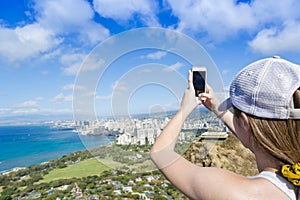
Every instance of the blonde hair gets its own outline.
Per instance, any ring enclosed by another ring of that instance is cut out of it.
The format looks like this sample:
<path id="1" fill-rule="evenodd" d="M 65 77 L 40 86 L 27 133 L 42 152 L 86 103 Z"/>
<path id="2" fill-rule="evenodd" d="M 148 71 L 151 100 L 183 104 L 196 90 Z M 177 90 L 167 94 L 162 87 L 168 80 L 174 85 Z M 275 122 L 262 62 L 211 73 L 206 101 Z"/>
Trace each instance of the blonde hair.
<path id="1" fill-rule="evenodd" d="M 267 152 L 276 158 L 281 161 L 282 165 L 287 164 L 292 165 L 300 161 L 300 120 L 290 119 L 283 120 L 281 119 L 269 119 L 256 117 L 245 113 L 247 115 L 251 131 L 254 137 L 255 142 Z M 300 108 L 300 90 L 297 90 L 294 94 L 293 99 L 295 108 Z M 241 111 L 236 108 L 233 109 L 238 118 Z M 298 187 L 298 200 L 300 200 L 300 190 Z"/>

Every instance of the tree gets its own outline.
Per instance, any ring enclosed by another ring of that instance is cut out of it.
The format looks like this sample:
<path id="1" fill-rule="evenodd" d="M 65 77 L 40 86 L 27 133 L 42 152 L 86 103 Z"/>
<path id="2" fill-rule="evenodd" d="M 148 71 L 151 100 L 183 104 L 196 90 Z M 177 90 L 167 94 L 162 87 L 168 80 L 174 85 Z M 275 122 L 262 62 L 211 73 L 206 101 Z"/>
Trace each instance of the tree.
<path id="1" fill-rule="evenodd" d="M 148 137 L 145 137 L 145 145 L 148 146 L 149 146 L 149 141 Z"/>
<path id="2" fill-rule="evenodd" d="M 167 200 L 167 198 L 163 196 L 155 196 L 153 200 Z"/>
<path id="3" fill-rule="evenodd" d="M 89 183 L 87 186 L 88 189 L 94 189 L 95 187 L 94 183 Z"/>
<path id="4" fill-rule="evenodd" d="M 4 189 L 1 193 L 2 196 L 10 197 L 13 196 L 16 192 L 17 194 L 17 187 L 13 186 L 12 187 L 8 187 Z"/>
<path id="5" fill-rule="evenodd" d="M 59 168 L 63 168 L 68 167 L 66 166 L 68 165 L 63 162 L 58 162 L 57 167 Z"/>
<path id="6" fill-rule="evenodd" d="M 1 197 L 0 195 L 0 200 L 11 200 L 13 198 L 9 195 L 2 195 Z"/>

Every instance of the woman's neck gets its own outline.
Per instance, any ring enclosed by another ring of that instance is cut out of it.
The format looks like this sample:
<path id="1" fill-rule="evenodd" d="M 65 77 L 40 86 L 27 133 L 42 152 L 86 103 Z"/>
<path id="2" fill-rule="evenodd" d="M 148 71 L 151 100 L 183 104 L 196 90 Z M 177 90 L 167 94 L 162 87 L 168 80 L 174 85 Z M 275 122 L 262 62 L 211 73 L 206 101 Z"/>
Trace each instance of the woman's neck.
<path id="1" fill-rule="evenodd" d="M 261 151 L 254 152 L 256 159 L 257 165 L 259 172 L 264 171 L 270 171 L 276 173 L 280 173 L 281 167 L 282 165 L 280 161 L 264 151 L 265 150 L 259 150 Z"/>

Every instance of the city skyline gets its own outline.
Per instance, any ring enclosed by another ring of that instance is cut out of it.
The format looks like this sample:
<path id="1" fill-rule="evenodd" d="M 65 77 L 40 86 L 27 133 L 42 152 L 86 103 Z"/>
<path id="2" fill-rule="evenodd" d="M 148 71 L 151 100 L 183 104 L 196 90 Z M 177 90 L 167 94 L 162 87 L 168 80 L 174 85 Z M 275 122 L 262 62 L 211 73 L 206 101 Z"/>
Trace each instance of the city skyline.
<path id="1" fill-rule="evenodd" d="M 297 10 L 299 2 L 292 0 L 285 2 L 273 2 L 268 0 L 258 1 L 200 1 L 192 0 L 181 2 L 171 0 L 139 1 L 127 0 L 125 4 L 118 1 L 98 0 L 47 0 L 43 1 L 31 0 L 18 1 L 14 0 L 1 2 L 0 21 L 0 49 L 1 79 L 0 94 L 1 98 L 0 111 L 0 119 L 7 119 L 28 116 L 73 116 L 74 89 L 80 91 L 85 89 L 76 83 L 80 70 L 84 69 L 84 63 L 95 49 L 119 34 L 141 28 L 155 28 L 169 30 L 182 34 L 199 44 L 215 64 L 225 89 L 228 87 L 233 77 L 241 68 L 257 59 L 279 55 L 283 58 L 299 63 L 300 46 L 298 33 L 300 29 L 299 14 Z M 192 64 L 169 49 L 152 49 L 147 47 L 119 56 L 106 70 L 98 81 L 94 91 L 89 91 L 94 101 L 95 116 L 112 116 L 122 112 L 118 110 L 112 101 L 118 92 L 131 92 L 127 100 L 116 103 L 124 105 L 130 114 L 160 112 L 177 109 L 180 104 L 181 92 L 176 93 L 171 89 L 170 83 L 163 85 L 156 82 L 145 82 L 129 90 L 128 81 L 130 73 L 137 72 L 138 68 L 145 71 L 140 77 L 147 77 L 146 71 L 158 67 L 164 68 L 177 73 L 181 81 L 177 83 L 179 88 L 186 88 L 185 81 Z M 90 65 L 87 70 L 92 71 L 94 66 Z M 98 59 L 98 65 L 104 64 Z M 211 78 L 208 82 L 215 82 Z"/>

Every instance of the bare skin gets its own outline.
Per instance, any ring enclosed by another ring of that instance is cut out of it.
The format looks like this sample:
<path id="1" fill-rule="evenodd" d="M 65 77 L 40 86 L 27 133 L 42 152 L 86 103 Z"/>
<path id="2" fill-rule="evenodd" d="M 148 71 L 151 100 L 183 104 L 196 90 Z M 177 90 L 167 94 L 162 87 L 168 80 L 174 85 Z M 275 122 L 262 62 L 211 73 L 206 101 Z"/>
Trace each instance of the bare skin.
<path id="1" fill-rule="evenodd" d="M 170 181 L 174 185 L 183 193 L 191 199 L 218 200 L 226 199 L 230 200 L 239 199 L 259 199 L 288 200 L 289 198 L 278 188 L 268 181 L 261 178 L 255 179 L 251 179 L 223 169 L 215 168 L 198 167 L 176 153 L 174 149 L 179 133 L 184 122 L 190 114 L 197 106 L 202 104 L 215 113 L 241 141 L 241 142 L 255 154 L 259 171 L 271 171 L 276 173 L 280 163 L 275 159 L 256 146 L 251 136 L 247 117 L 244 113 L 238 118 L 229 111 L 220 112 L 217 108 L 219 104 L 214 97 L 212 90 L 208 88 L 207 92 L 199 95 L 202 99 L 205 96 L 206 100 L 202 101 L 194 96 L 194 88 L 192 84 L 192 74 L 190 71 L 188 81 L 189 86 L 184 95 L 181 103 L 181 107 L 175 116 L 167 125 L 156 141 L 151 150 L 151 157 L 153 161 L 162 172 Z"/>

